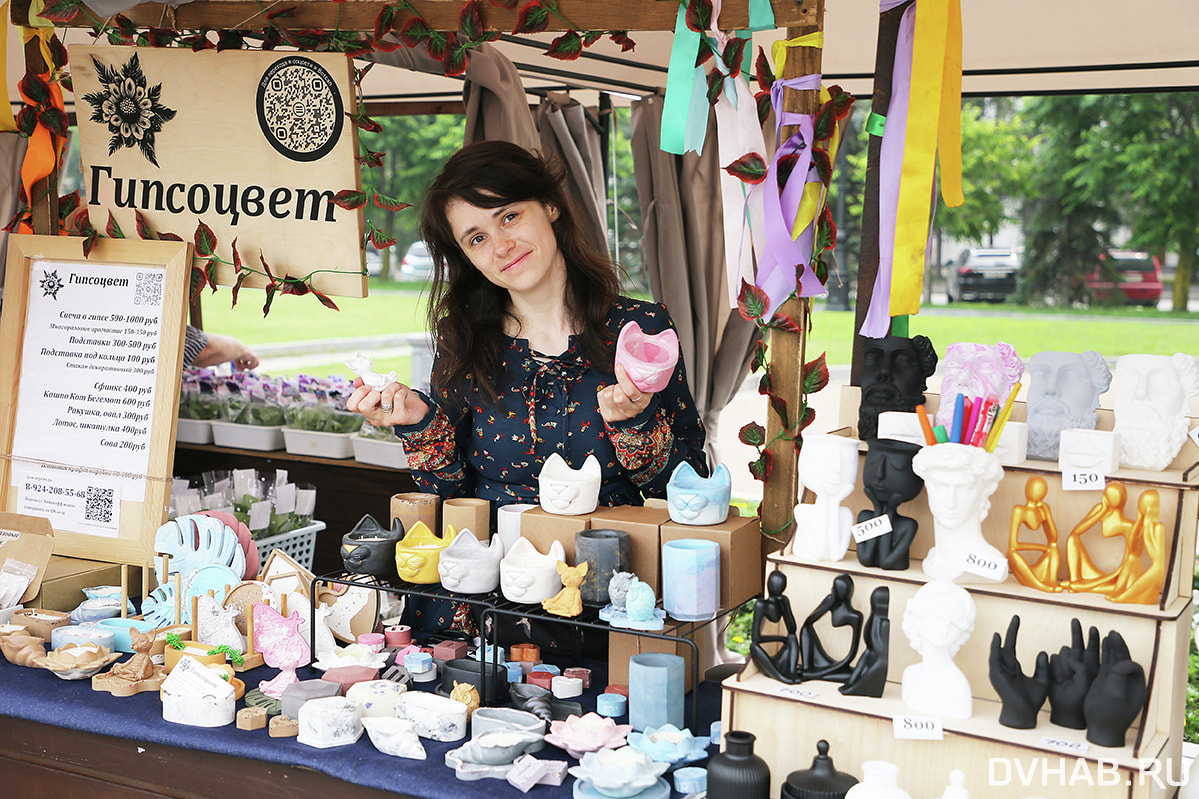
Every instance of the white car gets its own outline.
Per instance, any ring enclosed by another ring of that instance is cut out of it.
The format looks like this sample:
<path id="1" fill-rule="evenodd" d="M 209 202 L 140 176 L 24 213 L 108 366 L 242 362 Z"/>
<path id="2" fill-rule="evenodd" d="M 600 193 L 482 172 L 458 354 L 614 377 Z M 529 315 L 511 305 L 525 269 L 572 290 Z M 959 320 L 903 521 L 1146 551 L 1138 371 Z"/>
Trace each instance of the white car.
<path id="1" fill-rule="evenodd" d="M 430 278 L 434 271 L 434 263 L 425 242 L 419 240 L 412 243 L 401 260 L 400 269 L 400 275 L 405 278 L 423 280 Z"/>

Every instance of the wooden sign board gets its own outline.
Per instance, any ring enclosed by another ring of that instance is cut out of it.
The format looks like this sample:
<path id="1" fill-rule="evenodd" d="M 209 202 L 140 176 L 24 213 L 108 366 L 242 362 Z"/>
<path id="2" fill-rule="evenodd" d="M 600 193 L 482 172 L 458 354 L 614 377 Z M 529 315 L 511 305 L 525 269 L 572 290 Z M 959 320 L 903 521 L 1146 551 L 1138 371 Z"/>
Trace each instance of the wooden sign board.
<path id="1" fill-rule="evenodd" d="M 166 517 L 170 491 L 191 248 L 180 242 L 101 239 L 86 260 L 81 238 L 15 235 L 9 238 L 4 310 L 0 318 L 0 469 L 0 510 L 48 518 L 53 528 L 56 554 L 115 563 L 144 564 L 152 561 L 154 534 Z"/>
<path id="2" fill-rule="evenodd" d="M 338 191 L 361 188 L 356 130 L 346 115 L 356 110 L 351 60 L 342 54 L 257 51 L 192 52 L 188 49 L 77 45 L 68 48 L 77 106 L 82 168 L 92 225 L 104 231 L 110 211 L 127 235 L 134 235 L 136 210 L 140 210 L 155 233 L 172 232 L 190 242 L 201 220 L 215 232 L 218 256 L 226 262 L 217 268 L 217 283 L 232 286 L 237 280 L 232 249 L 234 240 L 243 263 L 260 271 L 264 257 L 274 275 L 300 277 L 313 273 L 313 287 L 328 295 L 363 297 L 367 293 L 362 251 L 363 214 L 336 206 L 331 199 Z M 255 274 L 242 285 L 262 288 L 266 279 Z"/>

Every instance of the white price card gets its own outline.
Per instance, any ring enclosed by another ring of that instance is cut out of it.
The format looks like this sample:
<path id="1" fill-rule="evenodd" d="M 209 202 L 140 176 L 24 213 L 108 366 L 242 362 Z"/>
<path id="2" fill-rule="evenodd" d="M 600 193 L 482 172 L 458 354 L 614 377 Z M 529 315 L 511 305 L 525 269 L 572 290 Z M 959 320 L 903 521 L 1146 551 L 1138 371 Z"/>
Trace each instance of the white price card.
<path id="1" fill-rule="evenodd" d="M 1062 490 L 1067 491 L 1079 491 L 1102 490 L 1105 486 L 1104 476 L 1101 472 L 1076 470 L 1064 470 L 1062 474 Z"/>
<path id="2" fill-rule="evenodd" d="M 796 686 L 785 686 L 779 689 L 780 693 L 787 696 L 802 699 L 812 699 L 820 695 L 815 691 L 805 688 L 800 688 Z"/>
<path id="3" fill-rule="evenodd" d="M 1042 736 L 1040 740 L 1040 746 L 1051 748 L 1070 754 L 1081 757 L 1086 755 L 1089 750 L 1089 743 L 1081 741 L 1075 741 L 1049 736 Z"/>
<path id="4" fill-rule="evenodd" d="M 986 554 L 970 552 L 963 558 L 960 565 L 962 570 L 985 578 L 1000 581 L 1006 578 L 1007 572 L 1007 561 L 1001 554 L 990 553 Z"/>
<path id="5" fill-rule="evenodd" d="M 1199 426 L 1197 426 L 1189 431 L 1189 436 L 1196 445 L 1199 446 Z"/>
<path id="6" fill-rule="evenodd" d="M 912 740 L 943 740 L 943 730 L 940 718 L 936 717 L 904 715 L 893 717 L 893 731 L 895 739 Z"/>
<path id="7" fill-rule="evenodd" d="M 856 543 L 861 543 L 891 532 L 892 528 L 890 519 L 887 514 L 883 514 L 851 526 L 851 532 Z"/>

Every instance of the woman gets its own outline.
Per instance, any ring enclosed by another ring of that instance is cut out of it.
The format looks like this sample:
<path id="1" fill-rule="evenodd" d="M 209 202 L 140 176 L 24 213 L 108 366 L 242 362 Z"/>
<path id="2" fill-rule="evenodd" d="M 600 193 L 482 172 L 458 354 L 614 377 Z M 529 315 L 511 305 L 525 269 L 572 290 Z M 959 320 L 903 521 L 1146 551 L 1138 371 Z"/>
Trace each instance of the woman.
<path id="1" fill-rule="evenodd" d="M 587 245 L 562 187 L 562 166 L 507 142 L 486 141 L 465 147 L 449 160 L 426 194 L 421 229 L 436 265 L 428 317 L 437 342 L 430 397 L 395 382 L 379 392 L 359 384 L 346 405 L 376 426 L 391 425 L 404 443 L 414 478 L 423 490 L 445 496 L 476 496 L 497 505 L 537 501 L 537 478 L 546 458 L 556 451 L 576 470 L 593 453 L 602 467 L 600 505 L 640 505 L 644 496 L 663 496 L 671 472 L 684 460 L 706 475 L 703 426 L 695 410 L 681 358 L 667 387 L 657 395 L 639 391 L 621 367 L 613 367 L 614 343 L 622 326 L 634 320 L 650 335 L 674 326 L 663 306 L 618 296 L 618 278 L 608 258 Z"/>

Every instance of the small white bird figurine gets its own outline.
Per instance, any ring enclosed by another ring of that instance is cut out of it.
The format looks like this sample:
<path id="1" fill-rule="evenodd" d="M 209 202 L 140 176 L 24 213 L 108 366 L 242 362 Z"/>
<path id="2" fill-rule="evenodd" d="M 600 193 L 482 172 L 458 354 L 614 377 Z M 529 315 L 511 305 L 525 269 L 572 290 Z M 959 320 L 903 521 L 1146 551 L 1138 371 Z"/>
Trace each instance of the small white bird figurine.
<path id="1" fill-rule="evenodd" d="M 345 363 L 352 373 L 361 378 L 365 384 L 379 392 L 389 384 L 397 381 L 397 374 L 394 370 L 382 375 L 372 370 L 373 363 L 372 359 L 361 352 L 356 350 L 355 357 Z"/>

